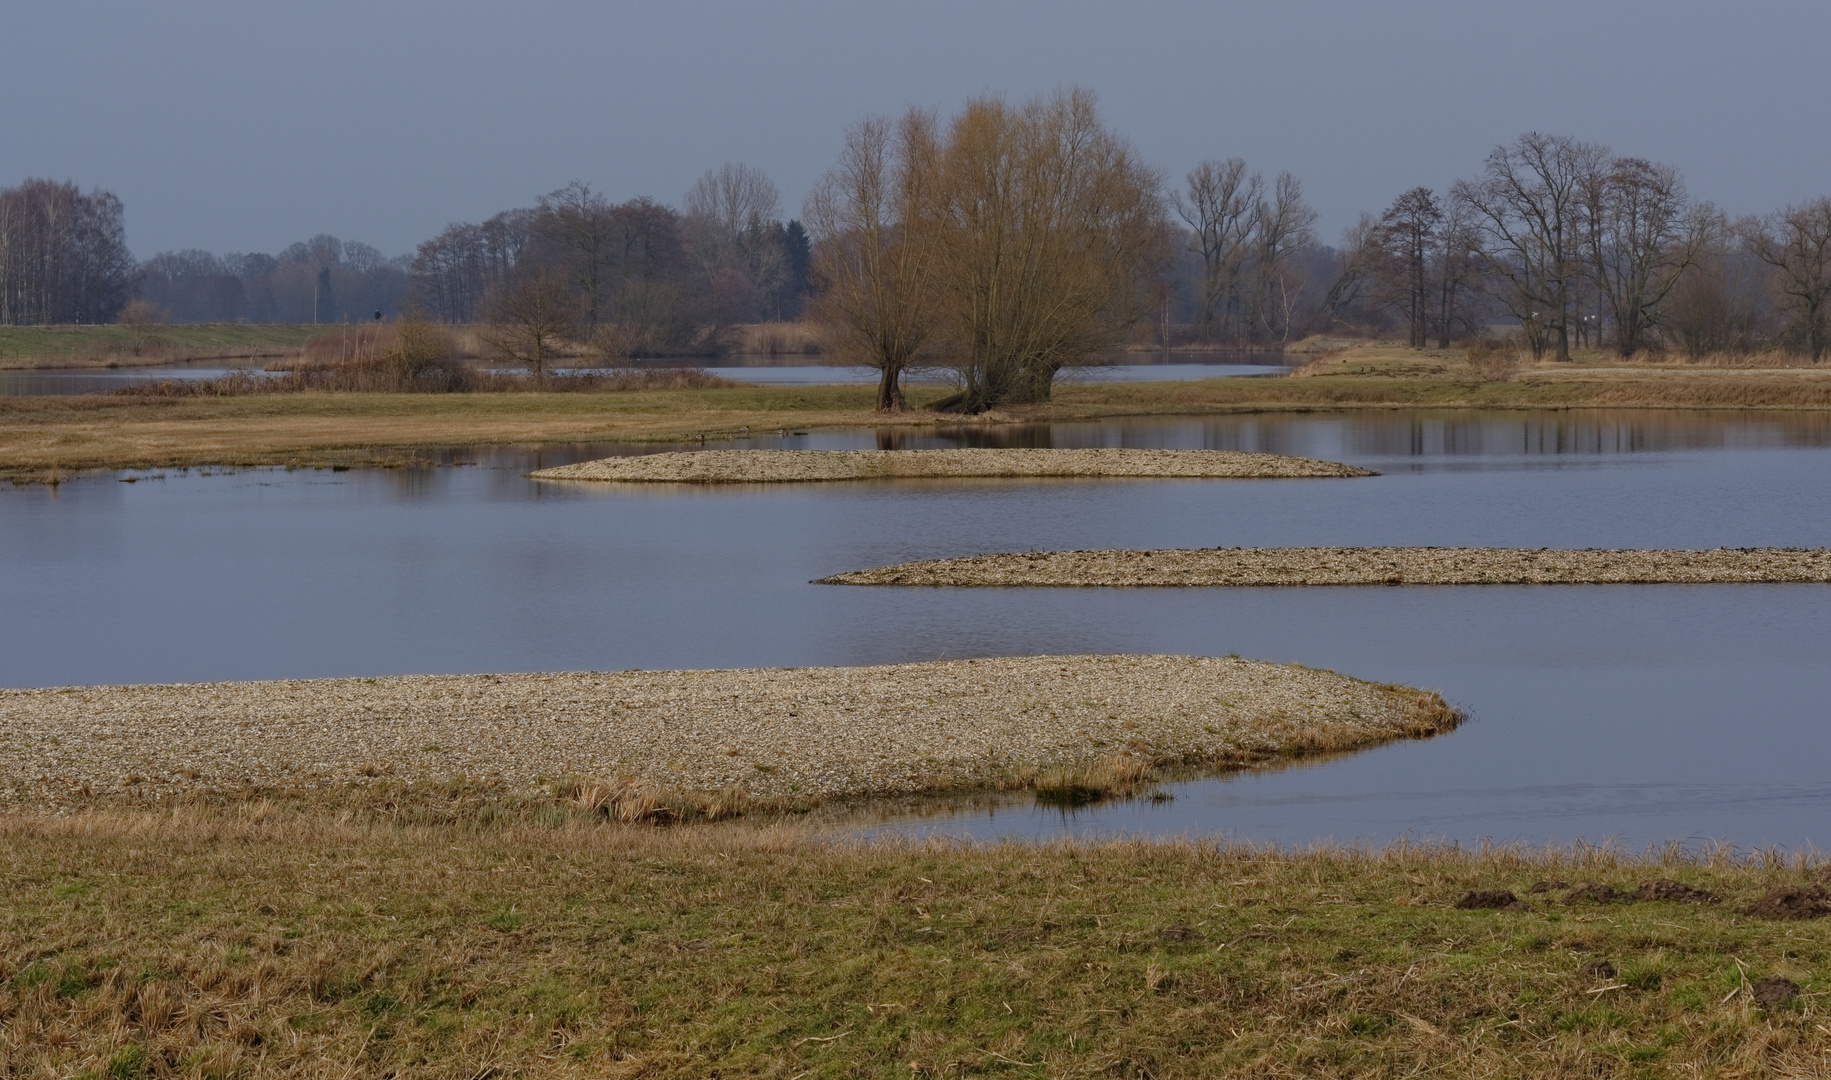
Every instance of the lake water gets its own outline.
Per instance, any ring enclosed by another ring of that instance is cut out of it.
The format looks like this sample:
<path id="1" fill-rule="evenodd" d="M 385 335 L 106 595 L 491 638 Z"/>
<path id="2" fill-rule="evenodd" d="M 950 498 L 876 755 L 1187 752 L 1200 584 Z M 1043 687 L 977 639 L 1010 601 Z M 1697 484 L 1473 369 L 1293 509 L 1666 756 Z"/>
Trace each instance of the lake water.
<path id="1" fill-rule="evenodd" d="M 1266 377 L 1285 374 L 1291 367 L 1263 354 L 1126 353 L 1114 355 L 1108 364 L 1064 370 L 1060 378 L 1063 382 L 1182 381 L 1226 377 Z M 41 396 L 109 392 L 167 380 L 189 381 L 218 378 L 233 371 L 262 372 L 260 367 L 227 367 L 211 362 L 142 367 L 0 370 L 0 396 Z M 741 382 L 769 385 L 876 384 L 878 377 L 873 369 L 818 364 L 801 357 L 761 356 L 735 356 L 718 359 L 703 369 L 715 375 Z M 947 383 L 949 372 L 923 369 L 905 376 L 906 383 Z M 641 367 L 700 367 L 699 361 L 642 361 Z"/>
<path id="2" fill-rule="evenodd" d="M 601 455 L 612 448 L 480 449 L 449 455 L 467 466 L 413 471 L 176 471 L 0 491 L 0 686 L 435 672 L 859 664 L 1001 654 L 1102 652 L 1231 653 L 1435 688 L 1472 716 L 1459 732 L 1292 769 L 1176 785 L 1172 802 L 1100 806 L 1070 816 L 1022 805 L 894 821 L 885 827 L 985 836 L 1157 832 L 1297 843 L 1319 840 L 1732 841 L 1744 846 L 1831 847 L 1831 587 L 1703 586 L 1082 590 L 922 590 L 821 587 L 808 580 L 836 571 L 910 559 L 1036 548 L 1340 544 L 1467 544 L 1528 546 L 1831 546 L 1831 417 L 1807 414 L 1400 412 L 1117 421 L 981 431 L 822 434 L 756 440 L 744 445 L 818 448 L 979 444 L 1208 447 L 1306 454 L 1380 469 L 1376 479 L 1275 481 L 919 481 L 729 488 L 550 485 L 525 480 L 527 469 Z"/>

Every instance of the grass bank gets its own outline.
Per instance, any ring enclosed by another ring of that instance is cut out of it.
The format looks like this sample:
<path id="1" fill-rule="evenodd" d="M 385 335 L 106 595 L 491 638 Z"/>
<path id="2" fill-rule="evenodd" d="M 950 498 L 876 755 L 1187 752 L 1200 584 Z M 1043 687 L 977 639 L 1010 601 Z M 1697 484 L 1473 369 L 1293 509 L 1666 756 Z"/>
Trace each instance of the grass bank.
<path id="1" fill-rule="evenodd" d="M 726 824 L 682 828 L 521 822 L 424 827 L 317 814 L 286 815 L 256 801 L 231 810 L 0 817 L 7 887 L 0 895 L 0 1066 L 9 1076 L 912 1077 L 1003 1077 L 1818 1076 L 1831 1069 L 1831 950 L 1824 921 L 1777 919 L 1789 895 L 1802 916 L 1823 910 L 1820 869 L 1782 860 L 1691 859 L 1675 850 L 1632 859 L 1612 852 L 1264 851 L 1188 842 L 973 846 L 947 842 L 847 842 Z M 1504 891 L 1520 906 L 1467 908 Z"/>
<path id="2" fill-rule="evenodd" d="M 58 367 L 124 367 L 160 365 L 192 360 L 289 358 L 301 353 L 308 339 L 333 327 L 286 324 L 222 324 L 0 326 L 0 370 Z"/>
<path id="3" fill-rule="evenodd" d="M 982 427 L 1133 416 L 1326 411 L 1404 408 L 1505 409 L 1651 408 L 1831 410 L 1831 369 L 1581 369 L 1569 367 L 1505 381 L 1485 380 L 1451 370 L 1404 373 L 1369 362 L 1369 373 L 1337 372 L 1298 378 L 1145 383 L 1067 382 L 1047 404 L 1006 409 L 975 417 L 938 414 L 925 408 L 949 393 L 945 387 L 912 386 L 907 393 L 915 409 L 891 416 L 872 412 L 873 388 L 860 386 L 754 386 L 540 393 L 399 394 L 319 391 L 213 397 L 128 394 L 0 399 L 0 477 L 36 481 L 81 470 L 219 465 L 391 465 L 413 462 L 420 452 L 461 445 L 611 442 L 713 442 L 758 432 L 850 427 L 894 429 Z"/>

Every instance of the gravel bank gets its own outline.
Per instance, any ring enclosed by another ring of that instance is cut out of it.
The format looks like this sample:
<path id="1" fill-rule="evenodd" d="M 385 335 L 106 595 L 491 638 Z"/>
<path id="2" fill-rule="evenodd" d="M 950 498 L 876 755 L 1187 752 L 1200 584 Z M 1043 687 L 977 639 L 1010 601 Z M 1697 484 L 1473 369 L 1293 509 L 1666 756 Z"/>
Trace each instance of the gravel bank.
<path id="1" fill-rule="evenodd" d="M 1831 583 L 1831 549 L 1770 548 L 1693 550 L 1526 549 L 1422 547 L 1358 548 L 1354 547 L 1121 550 L 1013 553 L 906 563 L 819 578 L 820 584 L 934 586 L 1205 586 L 1574 584 Z"/>
<path id="2" fill-rule="evenodd" d="M 695 483 L 747 483 L 802 482 L 900 478 L 991 477 L 1010 478 L 1043 477 L 1280 478 L 1376 476 L 1358 467 L 1313 459 L 1233 451 L 1126 449 L 948 449 L 940 450 L 781 451 L 741 450 L 677 452 L 604 459 L 536 471 L 528 476 L 541 480 Z"/>
<path id="3" fill-rule="evenodd" d="M 1088 767 L 1125 753 L 1152 764 L 1244 765 L 1271 755 L 1348 749 L 1450 729 L 1457 718 L 1435 694 L 1364 682 L 1329 672 L 1229 658 L 1125 655 L 983 659 L 872 667 L 402 677 L 0 691 L 0 803 L 61 806 L 111 799 L 156 800 L 258 787 L 290 791 L 463 780 L 508 793 L 539 795 L 563 777 L 703 792 L 734 792 L 754 801 L 791 801 L 1019 784 L 1042 769 Z"/>

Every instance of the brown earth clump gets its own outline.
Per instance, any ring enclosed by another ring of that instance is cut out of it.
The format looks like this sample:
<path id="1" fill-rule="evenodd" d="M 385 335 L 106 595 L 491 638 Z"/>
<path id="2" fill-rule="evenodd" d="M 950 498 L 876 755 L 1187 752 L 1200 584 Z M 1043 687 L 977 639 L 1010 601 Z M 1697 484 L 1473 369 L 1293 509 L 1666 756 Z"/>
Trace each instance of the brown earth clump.
<path id="1" fill-rule="evenodd" d="M 1584 883 L 1572 888 L 1565 896 L 1566 902 L 1575 902 L 1612 903 L 1628 899 L 1628 894 L 1624 894 L 1608 884 L 1598 883 Z"/>
<path id="2" fill-rule="evenodd" d="M 1632 895 L 1637 900 L 1701 903 L 1718 903 L 1721 899 L 1711 892 L 1669 879 L 1662 878 L 1643 883 Z"/>
<path id="3" fill-rule="evenodd" d="M 1615 979 L 1618 974 L 1616 967 L 1609 961 L 1605 959 L 1599 959 L 1586 964 L 1581 970 L 1581 974 L 1593 978 L 1609 980 Z"/>
<path id="4" fill-rule="evenodd" d="M 616 482 L 709 484 L 813 482 L 917 478 L 1332 478 L 1373 476 L 1372 472 L 1349 465 L 1306 458 L 1233 451 L 1104 448 L 1082 449 L 972 449 L 817 451 L 767 450 L 715 450 L 662 453 L 602 459 L 531 472 L 532 479 Z"/>
<path id="5" fill-rule="evenodd" d="M 1491 890 L 1470 890 L 1453 905 L 1457 910 L 1528 910 L 1527 906 L 1509 890 L 1501 889 Z"/>
<path id="6" fill-rule="evenodd" d="M 1570 887 L 1568 882 L 1560 880 L 1541 880 L 1534 883 L 1529 889 L 1529 893 L 1534 895 L 1556 890 L 1564 890 Z"/>
<path id="7" fill-rule="evenodd" d="M 1430 547 L 1233 548 L 1006 553 L 905 563 L 819 578 L 819 584 L 986 587 L 1256 587 L 1279 586 L 1630 584 L 1781 583 L 1831 583 L 1831 549 L 1766 548 L 1693 550 L 1679 549 L 1539 549 Z"/>
<path id="8" fill-rule="evenodd" d="M 1764 919 L 1785 920 L 1805 920 L 1818 918 L 1831 913 L 1831 894 L 1822 886 L 1797 887 L 1793 886 L 1778 886 L 1768 890 L 1762 898 L 1744 910 L 1746 914 Z"/>
<path id="9" fill-rule="evenodd" d="M 1800 985 L 1784 977 L 1774 976 L 1757 981 L 1751 985 L 1751 993 L 1757 1004 L 1766 1009 L 1782 1008 L 1790 1003 L 1799 995 Z"/>
<path id="10" fill-rule="evenodd" d="M 1118 655 L 1013 657 L 862 667 L 444 676 L 0 690 L 0 805 L 55 807 L 110 802 L 160 806 L 205 793 L 439 790 L 438 785 L 477 784 L 504 797 L 561 794 L 578 805 L 631 821 L 684 816 L 668 793 L 697 792 L 704 807 L 801 806 L 831 799 L 969 789 L 1030 788 L 1060 774 L 1106 784 L 1139 779 L 1156 767 L 1235 769 L 1276 758 L 1345 750 L 1451 730 L 1461 719 L 1438 695 L 1305 668 L 1229 658 Z"/>

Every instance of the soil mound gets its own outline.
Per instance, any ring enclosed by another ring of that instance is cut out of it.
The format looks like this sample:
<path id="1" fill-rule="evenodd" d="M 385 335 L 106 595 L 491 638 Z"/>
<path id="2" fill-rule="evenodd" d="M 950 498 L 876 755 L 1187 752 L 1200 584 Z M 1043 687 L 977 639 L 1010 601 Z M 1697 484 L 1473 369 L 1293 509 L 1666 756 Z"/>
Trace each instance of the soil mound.
<path id="1" fill-rule="evenodd" d="M 1618 974 L 1616 967 L 1609 961 L 1605 959 L 1599 959 L 1584 966 L 1580 973 L 1585 976 L 1600 979 L 1611 980 L 1616 978 Z"/>
<path id="2" fill-rule="evenodd" d="M 1598 883 L 1584 883 L 1576 886 L 1567 893 L 1565 898 L 1567 902 L 1587 901 L 1597 903 L 1611 903 L 1627 899 L 1628 894 L 1624 894 L 1608 884 Z"/>
<path id="3" fill-rule="evenodd" d="M 1755 1002 L 1767 1010 L 1783 1007 L 1791 1003 L 1801 990 L 1800 986 L 1792 981 L 1783 977 L 1774 976 L 1760 980 L 1752 985 L 1751 989 Z"/>
<path id="4" fill-rule="evenodd" d="M 1804 920 L 1818 918 L 1831 913 L 1831 894 L 1822 886 L 1799 887 L 1781 886 L 1770 889 L 1760 900 L 1744 910 L 1746 914 L 1761 918 L 1779 920 Z"/>
<path id="5" fill-rule="evenodd" d="M 1495 889 L 1493 890 L 1471 890 L 1455 903 L 1454 907 L 1459 910 L 1527 910 L 1527 906 L 1516 897 L 1510 890 Z"/>
<path id="6" fill-rule="evenodd" d="M 1662 878 L 1643 883 L 1633 894 L 1633 898 L 1640 900 L 1703 903 L 1717 903 L 1721 899 L 1712 893 L 1674 880 Z"/>

